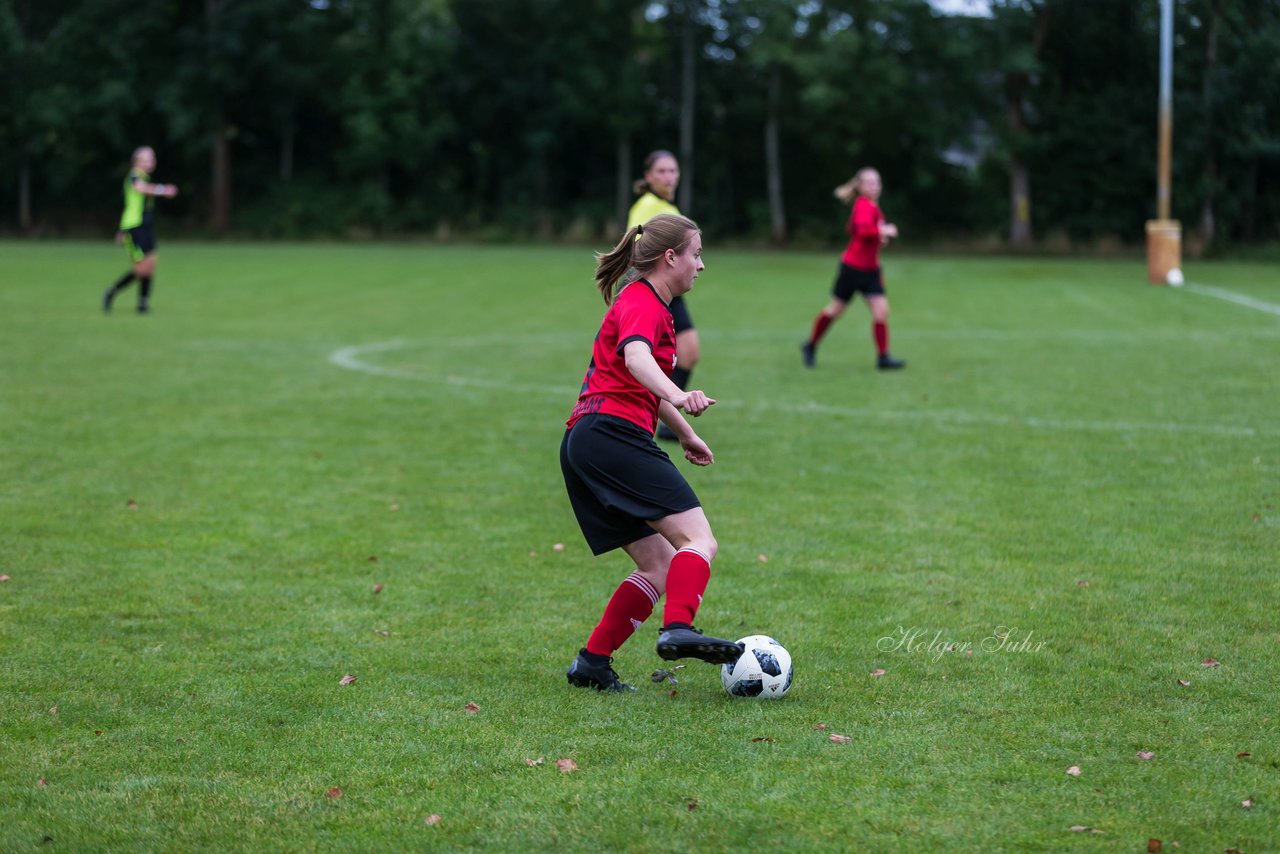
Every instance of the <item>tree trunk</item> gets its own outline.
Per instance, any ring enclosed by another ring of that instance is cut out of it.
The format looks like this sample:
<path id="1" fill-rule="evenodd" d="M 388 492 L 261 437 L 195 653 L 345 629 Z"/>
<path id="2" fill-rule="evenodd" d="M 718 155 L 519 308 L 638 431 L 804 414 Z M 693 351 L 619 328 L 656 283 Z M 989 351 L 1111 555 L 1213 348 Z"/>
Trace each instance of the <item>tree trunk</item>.
<path id="1" fill-rule="evenodd" d="M 618 130 L 615 149 L 616 161 L 615 234 L 621 234 L 625 228 L 632 197 L 631 162 L 632 155 L 630 135 L 624 130 Z"/>
<path id="2" fill-rule="evenodd" d="M 1017 94 L 1010 94 L 1007 106 L 1007 114 L 1013 149 L 1010 158 L 1010 244 L 1015 247 L 1028 247 L 1032 241 L 1032 233 L 1030 213 L 1030 175 L 1028 166 L 1017 151 L 1018 146 L 1026 134 L 1026 130 L 1021 101 Z"/>
<path id="3" fill-rule="evenodd" d="M 1201 247 L 1201 251 L 1208 250 L 1213 242 L 1216 230 L 1215 201 L 1218 177 L 1218 167 L 1214 146 L 1213 131 L 1214 127 L 1212 77 L 1216 70 L 1219 17 L 1219 0 L 1213 0 L 1209 3 L 1206 48 L 1203 76 L 1201 120 L 1205 135 L 1205 165 L 1203 170 L 1201 208 L 1198 228 Z"/>
<path id="4" fill-rule="evenodd" d="M 219 106 L 213 117 L 211 136 L 210 186 L 212 194 L 210 216 L 210 226 L 215 233 L 222 234 L 228 232 L 230 217 L 230 163 L 229 136 L 224 112 Z M 221 8 L 225 0 L 205 0 L 206 48 L 211 65 L 216 54 L 218 20 Z"/>
<path id="5" fill-rule="evenodd" d="M 1023 148 L 1029 134 L 1023 102 L 1024 97 L 1031 84 L 1031 76 L 1025 69 L 1005 72 L 1005 91 L 1006 115 L 1010 137 L 1010 243 L 1016 247 L 1030 246 L 1033 237 L 1031 219 L 1030 170 L 1023 156 Z M 1045 5 L 1035 11 L 1035 18 L 1032 25 L 1031 41 L 1032 51 L 1037 60 L 1041 56 L 1049 25 L 1049 7 Z"/>
<path id="6" fill-rule="evenodd" d="M 781 161 L 780 154 L 778 120 L 781 97 L 781 74 L 775 65 L 769 72 L 767 116 L 765 126 L 765 145 L 767 188 L 770 213 L 772 243 L 781 247 L 787 241 L 787 228 L 782 186 Z"/>
<path id="7" fill-rule="evenodd" d="M 294 156 L 296 137 L 296 122 L 290 118 L 282 122 L 280 130 L 280 149 L 279 176 L 282 181 L 287 182 L 291 181 L 294 169 Z"/>
<path id="8" fill-rule="evenodd" d="M 215 120 L 215 129 L 212 135 L 211 158 L 211 179 L 212 203 L 210 225 L 214 233 L 225 234 L 229 229 L 231 204 L 229 136 L 224 117 L 220 112 Z"/>
<path id="9" fill-rule="evenodd" d="M 1243 239 L 1248 242 L 1253 242 L 1257 235 L 1256 220 L 1259 162 L 1256 154 L 1251 157 L 1248 167 L 1243 196 Z"/>
<path id="10" fill-rule="evenodd" d="M 689 216 L 693 206 L 694 153 L 694 131 L 696 84 L 696 71 L 695 30 L 692 9 L 685 7 L 681 40 L 682 72 L 681 76 L 680 139 L 680 155 L 681 179 L 678 192 L 678 206 L 683 214 Z"/>
<path id="11" fill-rule="evenodd" d="M 18 222 L 20 232 L 25 235 L 30 234 L 33 228 L 33 220 L 31 207 L 30 176 L 30 166 L 24 162 L 19 166 L 18 177 Z"/>

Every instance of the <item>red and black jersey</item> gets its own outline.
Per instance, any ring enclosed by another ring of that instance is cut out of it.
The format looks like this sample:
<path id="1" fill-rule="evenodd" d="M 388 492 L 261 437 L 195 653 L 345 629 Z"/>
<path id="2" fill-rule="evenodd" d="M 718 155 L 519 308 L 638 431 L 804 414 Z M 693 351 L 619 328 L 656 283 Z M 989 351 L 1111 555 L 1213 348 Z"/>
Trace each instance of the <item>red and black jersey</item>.
<path id="1" fill-rule="evenodd" d="M 850 235 L 850 241 L 841 259 L 844 264 L 858 270 L 871 271 L 879 268 L 878 254 L 881 244 L 880 226 L 884 222 L 884 218 L 878 206 L 871 200 L 863 196 L 858 196 L 854 203 L 847 229 Z"/>
<path id="2" fill-rule="evenodd" d="M 646 280 L 640 279 L 629 284 L 619 293 L 606 313 L 594 343 L 592 359 L 584 378 L 580 395 L 567 423 L 570 428 L 585 414 L 600 413 L 623 418 L 652 433 L 657 427 L 659 399 L 636 379 L 626 367 L 623 349 L 630 342 L 639 340 L 647 343 L 657 364 L 668 377 L 673 372 L 676 361 L 674 321 L 669 309 Z"/>

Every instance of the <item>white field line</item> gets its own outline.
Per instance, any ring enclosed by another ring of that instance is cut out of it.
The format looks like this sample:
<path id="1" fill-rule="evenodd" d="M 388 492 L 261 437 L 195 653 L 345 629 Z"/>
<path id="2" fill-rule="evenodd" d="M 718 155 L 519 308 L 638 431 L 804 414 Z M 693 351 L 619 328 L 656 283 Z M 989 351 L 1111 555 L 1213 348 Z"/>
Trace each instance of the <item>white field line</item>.
<path id="1" fill-rule="evenodd" d="M 1274 315 L 1280 316 L 1280 305 L 1269 303 L 1225 289 L 1196 283 L 1187 283 L 1183 289 L 1189 292 L 1224 300 L 1249 308 Z"/>
<path id="2" fill-rule="evenodd" d="M 721 401 L 717 407 L 755 412 L 776 412 L 795 415 L 823 415 L 862 420 L 928 422 L 940 425 L 981 425 L 1024 428 L 1053 431 L 1082 431 L 1086 432 L 1196 434 L 1236 437 L 1272 436 L 1272 431 L 1258 431 L 1251 427 L 1216 424 L 1193 424 L 1178 422 L 1118 421 L 1024 417 L 956 410 L 896 410 L 835 406 L 814 401 L 795 402 L 763 401 Z M 552 396 L 570 405 L 576 391 L 574 386 L 533 384 L 465 377 L 452 374 L 424 374 L 384 367 L 364 361 L 364 355 L 390 351 L 413 345 L 402 339 L 339 348 L 329 355 L 329 362 L 341 368 L 371 375 L 421 382 L 433 382 L 465 387 L 490 388 Z"/>

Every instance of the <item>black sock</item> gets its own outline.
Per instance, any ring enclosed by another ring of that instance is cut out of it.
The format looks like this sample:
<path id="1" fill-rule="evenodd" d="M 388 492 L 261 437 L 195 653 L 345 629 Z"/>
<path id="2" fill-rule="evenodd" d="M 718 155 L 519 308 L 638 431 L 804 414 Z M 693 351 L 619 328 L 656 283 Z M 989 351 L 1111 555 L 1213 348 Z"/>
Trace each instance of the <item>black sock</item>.
<path id="1" fill-rule="evenodd" d="M 148 304 L 152 283 L 152 277 L 149 276 L 139 277 L 140 286 L 139 305 L 144 306 Z"/>
<path id="2" fill-rule="evenodd" d="M 135 278 L 135 274 L 131 271 L 122 276 L 109 290 L 113 294 L 123 289 L 131 283 Z"/>
<path id="3" fill-rule="evenodd" d="M 609 662 L 609 656 L 590 652 L 583 647 L 580 651 L 580 656 L 590 664 L 595 665 L 605 664 Z"/>
<path id="4" fill-rule="evenodd" d="M 691 374 L 691 369 L 676 367 L 673 371 L 671 377 L 672 382 L 676 384 L 681 390 L 687 390 L 688 384 Z"/>

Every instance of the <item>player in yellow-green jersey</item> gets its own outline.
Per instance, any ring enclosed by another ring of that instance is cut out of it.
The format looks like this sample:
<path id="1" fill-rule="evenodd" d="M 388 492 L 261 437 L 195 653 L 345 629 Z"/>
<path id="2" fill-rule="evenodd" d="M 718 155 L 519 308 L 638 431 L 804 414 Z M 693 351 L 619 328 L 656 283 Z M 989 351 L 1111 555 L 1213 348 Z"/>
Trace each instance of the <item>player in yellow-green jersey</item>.
<path id="1" fill-rule="evenodd" d="M 682 214 L 673 202 L 680 179 L 678 162 L 674 154 L 665 150 L 654 150 L 644 160 L 644 177 L 634 183 L 634 191 L 640 195 L 629 211 L 627 229 L 644 223 L 659 214 Z M 669 306 L 674 322 L 676 346 L 676 366 L 670 378 L 681 390 L 687 390 L 690 375 L 700 356 L 699 338 L 683 296 L 674 297 Z M 675 441 L 677 437 L 665 424 L 658 427 L 658 438 L 668 441 Z"/>
<path id="2" fill-rule="evenodd" d="M 118 238 L 124 245 L 131 261 L 131 269 L 104 293 L 102 303 L 105 312 L 110 312 L 114 298 L 136 278 L 139 282 L 139 296 L 137 311 L 144 314 L 150 311 L 149 301 L 156 260 L 156 243 L 154 233 L 154 205 L 156 197 L 173 198 L 178 192 L 176 185 L 152 183 L 149 176 L 156 166 L 156 157 L 153 148 L 143 146 L 134 151 L 131 161 L 131 168 L 123 183 L 124 208 L 119 226 Z"/>

